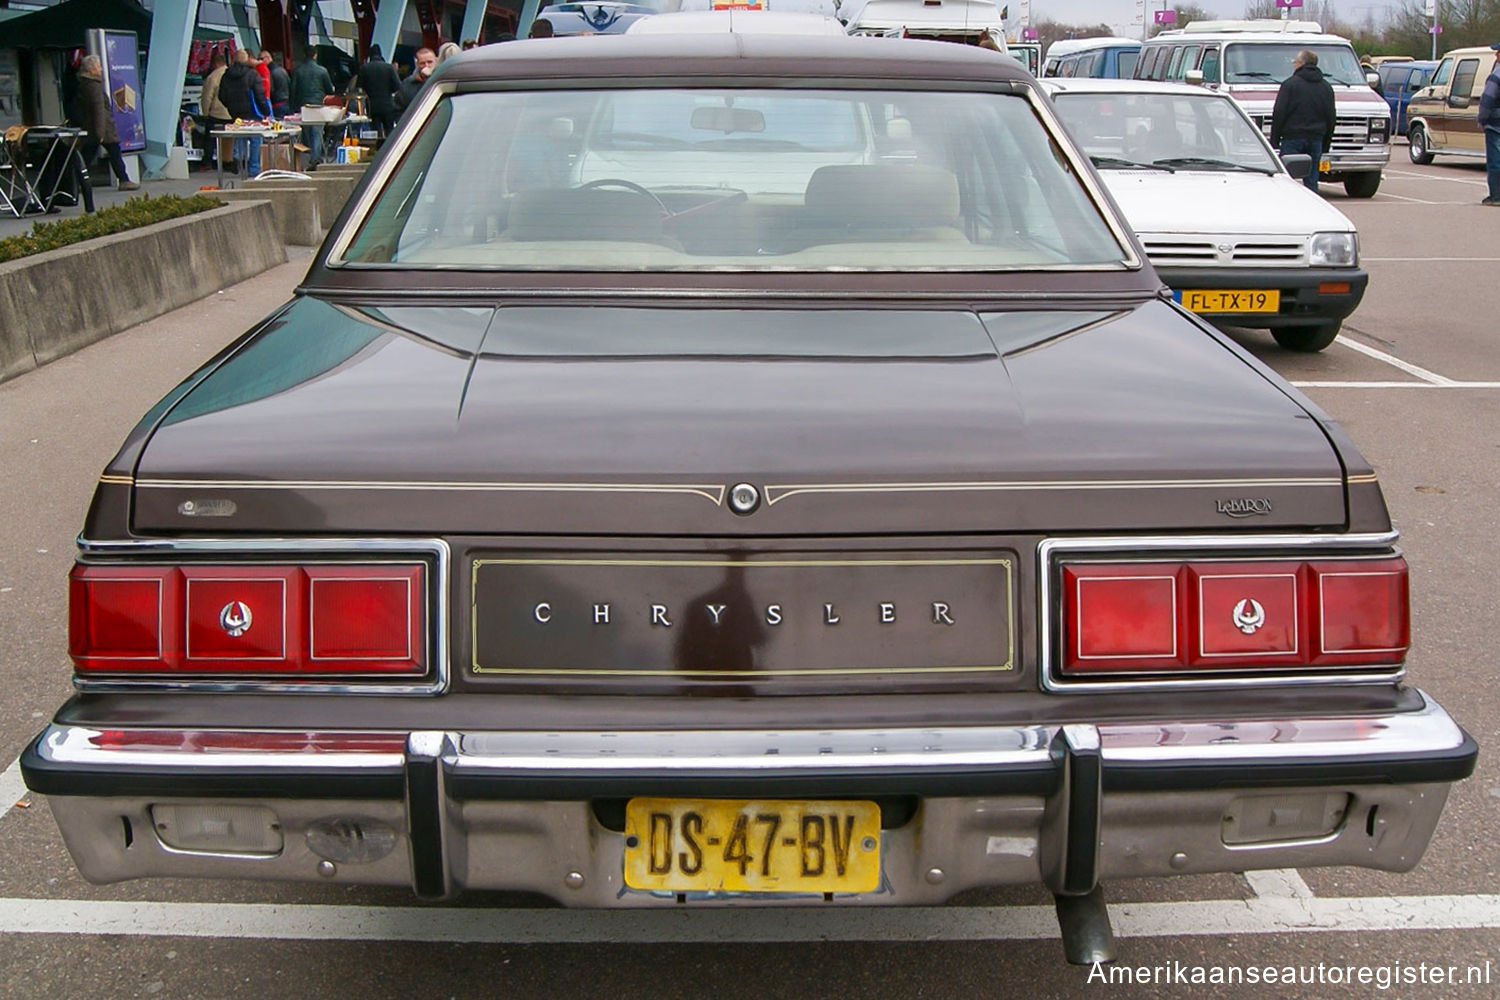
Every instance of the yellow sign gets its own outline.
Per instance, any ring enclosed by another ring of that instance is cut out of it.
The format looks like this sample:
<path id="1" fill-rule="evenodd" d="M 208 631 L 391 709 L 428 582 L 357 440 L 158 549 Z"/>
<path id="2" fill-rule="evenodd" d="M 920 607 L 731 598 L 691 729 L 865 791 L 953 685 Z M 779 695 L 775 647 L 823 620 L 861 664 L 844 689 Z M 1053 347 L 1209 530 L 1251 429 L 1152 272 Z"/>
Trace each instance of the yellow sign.
<path id="1" fill-rule="evenodd" d="M 626 805 L 624 876 L 626 885 L 635 889 L 674 892 L 722 891 L 788 893 L 845 893 L 874 891 L 880 882 L 880 808 L 872 801 L 766 801 L 635 798 Z"/>
<path id="2" fill-rule="evenodd" d="M 1280 305 L 1279 290 L 1247 290 L 1193 289 L 1179 291 L 1176 296 L 1183 306 L 1191 311 L 1199 313 L 1276 313 Z"/>

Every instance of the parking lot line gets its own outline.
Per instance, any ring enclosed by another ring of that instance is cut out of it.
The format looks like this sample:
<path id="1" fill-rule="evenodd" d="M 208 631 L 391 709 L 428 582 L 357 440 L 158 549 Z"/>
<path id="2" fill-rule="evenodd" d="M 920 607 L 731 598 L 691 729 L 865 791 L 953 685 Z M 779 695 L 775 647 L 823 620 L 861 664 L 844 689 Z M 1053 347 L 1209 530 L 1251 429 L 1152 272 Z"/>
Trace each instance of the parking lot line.
<path id="1" fill-rule="evenodd" d="M 1390 354 L 1341 335 L 1335 339 L 1341 345 L 1387 364 L 1434 385 L 1441 386 L 1451 386 L 1455 384 L 1452 380 L 1400 359 Z"/>
<path id="2" fill-rule="evenodd" d="M 1383 170 L 1383 176 L 1390 178 L 1412 179 L 1426 181 L 1439 181 L 1463 184 L 1473 186 L 1483 186 L 1488 185 L 1486 181 L 1451 175 L 1435 173 L 1422 173 L 1411 171 L 1392 170 L 1388 167 Z"/>
<path id="3" fill-rule="evenodd" d="M 952 941 L 1056 939 L 1059 933 L 1053 906 L 955 907 L 708 909 L 615 910 L 607 911 L 490 908 L 368 907 L 325 905 L 185 903 L 0 898 L 0 934 L 50 934 L 334 941 L 437 941 L 457 943 L 573 944 L 855 941 Z M 1327 932 L 1453 930 L 1500 927 L 1500 895 L 1449 895 L 1360 898 L 1257 897 L 1252 899 L 1110 904 L 1114 932 L 1121 937 L 1182 937 L 1231 934 L 1250 935 L 1311 931 Z"/>
<path id="4" fill-rule="evenodd" d="M 1315 897 L 1311 889 L 1294 868 L 1280 870 L 1252 871 L 1245 873 L 1246 880 L 1256 895 L 1265 898 L 1287 898 L 1310 899 Z"/>
<path id="5" fill-rule="evenodd" d="M 1388 200 L 1394 200 L 1409 203 L 1425 205 L 1458 204 L 1462 204 L 1467 202 L 1460 202 L 1438 201 L 1396 195 L 1389 192 L 1380 192 L 1373 200 L 1377 202 Z"/>
<path id="6" fill-rule="evenodd" d="M 19 757 L 0 775 L 0 819 L 9 813 L 14 806 L 26 796 L 28 792 L 21 774 Z"/>

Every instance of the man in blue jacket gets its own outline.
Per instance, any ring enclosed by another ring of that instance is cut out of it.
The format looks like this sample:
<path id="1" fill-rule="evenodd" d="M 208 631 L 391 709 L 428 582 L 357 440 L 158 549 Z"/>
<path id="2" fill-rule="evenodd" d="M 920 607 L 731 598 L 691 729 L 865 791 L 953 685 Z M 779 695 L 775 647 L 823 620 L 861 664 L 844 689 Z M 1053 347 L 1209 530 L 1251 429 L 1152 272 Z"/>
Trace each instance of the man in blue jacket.
<path id="1" fill-rule="evenodd" d="M 1478 118 L 1485 140 L 1485 153 L 1488 189 L 1488 195 L 1480 204 L 1491 206 L 1500 206 L 1500 56 L 1497 56 L 1496 64 L 1486 81 L 1479 105 Z M 1500 54 L 1500 42 L 1490 47 Z"/>

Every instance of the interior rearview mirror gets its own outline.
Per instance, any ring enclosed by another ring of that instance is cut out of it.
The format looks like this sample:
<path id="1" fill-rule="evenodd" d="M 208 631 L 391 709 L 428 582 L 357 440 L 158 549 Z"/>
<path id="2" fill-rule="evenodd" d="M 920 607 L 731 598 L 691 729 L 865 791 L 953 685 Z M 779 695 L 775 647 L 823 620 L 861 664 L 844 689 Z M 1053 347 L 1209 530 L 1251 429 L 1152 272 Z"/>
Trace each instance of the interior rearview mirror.
<path id="1" fill-rule="evenodd" d="M 756 110 L 722 106 L 703 106 L 693 109 L 690 121 L 691 127 L 696 130 L 719 132 L 726 134 L 737 133 L 760 133 L 765 131 L 765 122 L 763 112 Z"/>

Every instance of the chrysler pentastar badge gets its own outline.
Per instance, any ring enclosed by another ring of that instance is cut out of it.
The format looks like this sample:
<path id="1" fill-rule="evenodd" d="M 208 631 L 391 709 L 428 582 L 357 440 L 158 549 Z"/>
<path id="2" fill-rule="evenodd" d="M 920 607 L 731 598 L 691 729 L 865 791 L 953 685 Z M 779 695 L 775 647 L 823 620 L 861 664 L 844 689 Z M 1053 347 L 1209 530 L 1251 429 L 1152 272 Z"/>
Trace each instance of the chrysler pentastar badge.
<path id="1" fill-rule="evenodd" d="M 225 605 L 220 614 L 219 618 L 221 626 L 230 637 L 238 637 L 244 634 L 251 626 L 253 619 L 252 610 L 242 601 L 232 601 Z"/>

